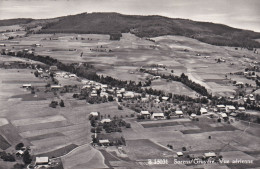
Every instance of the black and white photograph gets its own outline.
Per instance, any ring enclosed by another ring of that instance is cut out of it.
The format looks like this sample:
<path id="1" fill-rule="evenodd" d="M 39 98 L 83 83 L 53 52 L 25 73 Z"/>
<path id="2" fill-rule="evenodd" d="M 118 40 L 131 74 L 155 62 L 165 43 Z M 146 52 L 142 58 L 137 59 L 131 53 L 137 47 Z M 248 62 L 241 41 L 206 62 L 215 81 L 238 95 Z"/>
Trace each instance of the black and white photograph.
<path id="1" fill-rule="evenodd" d="M 0 0 L 0 169 L 260 169 L 260 0 L 255 0 Z"/>

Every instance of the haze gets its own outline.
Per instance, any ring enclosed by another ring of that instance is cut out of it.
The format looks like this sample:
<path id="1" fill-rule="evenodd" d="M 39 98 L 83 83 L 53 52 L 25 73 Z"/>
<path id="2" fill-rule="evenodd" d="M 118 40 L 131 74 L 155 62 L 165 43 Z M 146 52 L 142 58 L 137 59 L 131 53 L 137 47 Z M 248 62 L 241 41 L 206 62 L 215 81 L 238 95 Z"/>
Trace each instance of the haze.
<path id="1" fill-rule="evenodd" d="M 225 24 L 233 27 L 251 30 L 260 32 L 260 0 L 220 0 L 216 1 L 204 0 L 198 0 L 194 1 L 188 0 L 66 0 L 46 0 L 42 1 L 38 0 L 0 0 L 0 19 L 21 18 L 36 18 L 34 19 L 51 18 L 61 16 L 76 14 L 84 12 L 116 12 L 124 14 L 139 15 L 161 15 L 173 18 L 180 18 L 189 19 L 197 21 L 205 21 Z"/>

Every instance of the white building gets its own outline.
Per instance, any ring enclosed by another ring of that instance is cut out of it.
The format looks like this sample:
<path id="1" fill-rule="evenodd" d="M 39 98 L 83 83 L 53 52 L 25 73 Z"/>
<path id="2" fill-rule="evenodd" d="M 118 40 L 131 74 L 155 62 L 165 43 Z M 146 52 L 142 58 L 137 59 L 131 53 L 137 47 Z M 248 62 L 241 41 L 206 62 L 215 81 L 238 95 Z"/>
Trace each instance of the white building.
<path id="1" fill-rule="evenodd" d="M 207 109 L 205 108 L 201 108 L 200 111 L 201 114 L 206 114 L 207 113 Z"/>
<path id="2" fill-rule="evenodd" d="M 49 161 L 49 158 L 47 157 L 36 157 L 35 165 L 48 165 Z"/>
<path id="3" fill-rule="evenodd" d="M 175 114 L 178 116 L 183 116 L 183 112 L 181 110 L 177 110 L 176 112 L 175 110 Z"/>
<path id="4" fill-rule="evenodd" d="M 165 117 L 164 118 L 164 113 L 153 113 L 151 118 L 154 119 L 164 119 Z"/>

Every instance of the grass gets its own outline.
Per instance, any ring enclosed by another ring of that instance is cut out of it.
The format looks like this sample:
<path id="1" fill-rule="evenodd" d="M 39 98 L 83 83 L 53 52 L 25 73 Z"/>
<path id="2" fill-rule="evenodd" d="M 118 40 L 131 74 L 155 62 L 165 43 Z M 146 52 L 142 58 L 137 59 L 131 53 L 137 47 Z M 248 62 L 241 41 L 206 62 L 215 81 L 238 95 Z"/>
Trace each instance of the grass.
<path id="1" fill-rule="evenodd" d="M 49 133 L 35 136 L 26 138 L 27 139 L 31 141 L 44 139 L 54 137 L 60 136 L 64 136 L 64 134 L 57 132 L 53 132 L 55 133 Z"/>
<path id="2" fill-rule="evenodd" d="M 155 158 L 161 158 L 163 152 L 168 152 L 169 150 L 158 145 L 148 139 L 139 139 L 137 140 L 126 140 L 126 147 L 123 147 L 124 150 L 128 155 L 130 159 L 135 160 Z"/>
<path id="3" fill-rule="evenodd" d="M 0 136 L 0 148 L 3 150 L 5 150 L 11 146 L 1 134 Z"/>
<path id="4" fill-rule="evenodd" d="M 38 97 L 33 97 L 36 95 L 32 94 L 20 94 L 22 95 L 17 95 L 10 97 L 13 98 L 21 98 L 22 101 L 33 101 L 46 100 L 46 98 L 40 97 L 36 96 Z"/>
<path id="5" fill-rule="evenodd" d="M 165 122 L 163 123 L 156 123 L 146 124 L 142 124 L 143 127 L 146 128 L 161 127 L 171 126 L 180 125 L 180 123 L 176 122 Z"/>
<path id="6" fill-rule="evenodd" d="M 53 151 L 47 152 L 49 153 L 47 153 L 40 154 L 36 155 L 42 157 L 47 156 L 51 158 L 52 157 L 59 157 L 64 155 L 68 153 L 77 147 L 78 147 L 78 146 L 74 144 L 71 144 L 66 146 Z"/>

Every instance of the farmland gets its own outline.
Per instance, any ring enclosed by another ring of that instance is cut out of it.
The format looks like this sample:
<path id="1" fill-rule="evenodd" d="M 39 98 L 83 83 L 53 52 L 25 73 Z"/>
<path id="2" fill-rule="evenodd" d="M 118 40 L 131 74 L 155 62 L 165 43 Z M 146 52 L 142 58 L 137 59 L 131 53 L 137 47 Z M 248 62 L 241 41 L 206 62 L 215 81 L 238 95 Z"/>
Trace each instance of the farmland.
<path id="1" fill-rule="evenodd" d="M 246 97 L 254 91 L 259 91 L 254 79 L 248 78 L 243 74 L 245 70 L 259 65 L 259 54 L 245 48 L 223 47 L 207 44 L 195 39 L 173 35 L 161 36 L 148 39 L 129 33 L 123 33 L 120 41 L 111 41 L 109 35 L 65 33 L 45 34 L 31 34 L 23 37 L 23 30 L 11 32 L 22 36 L 9 40 L 0 39 L 0 43 L 6 46 L 0 46 L 1 51 L 32 52 L 31 59 L 4 54 L 0 56 L 0 89 L 0 149 L 9 153 L 15 153 L 16 145 L 21 142 L 30 147 L 30 152 L 33 158 L 46 156 L 58 161 L 60 167 L 65 169 L 84 168 L 118 168 L 122 167 L 135 168 L 201 168 L 206 166 L 197 164 L 174 164 L 174 160 L 189 160 L 195 156 L 202 160 L 204 153 L 215 152 L 217 157 L 226 160 L 252 160 L 253 164 L 223 164 L 216 161 L 211 165 L 207 165 L 208 168 L 255 168 L 259 166 L 259 153 L 260 149 L 259 124 L 243 121 L 231 116 L 226 121 L 216 109 L 216 105 L 222 103 L 221 97 L 226 98 L 235 97 L 236 101 L 250 108 L 243 100 L 242 93 Z M 108 76 L 115 79 L 109 85 L 79 76 L 77 71 L 83 64 L 88 64 L 88 70 L 93 71 L 103 80 Z M 72 71 L 56 70 L 53 74 L 49 67 L 58 65 L 49 65 L 34 59 L 39 55 L 55 59 L 67 66 L 75 67 Z M 181 77 L 184 73 L 196 86 L 200 85 L 206 88 L 208 93 L 216 100 L 208 98 L 197 92 L 182 79 L 178 81 L 167 79 L 163 75 Z M 125 126 L 120 126 L 120 130 L 106 130 L 101 121 L 108 118 L 115 121 L 120 119 Z M 95 134 L 104 140 L 114 141 L 120 138 L 125 141 L 125 145 L 99 145 L 94 143 Z M 163 112 L 163 119 L 142 118 L 140 111 L 148 110 L 153 113 Z M 14 164 L 23 162 L 17 157 L 15 162 L 7 162 L 0 160 L 0 167 L 11 168 Z M 117 86 L 129 85 L 130 81 L 141 90 L 124 91 L 122 87 Z M 9 29 L 23 29 L 16 25 L 0 27 L 3 32 Z M 257 118 L 259 114 L 259 110 L 247 110 L 248 114 L 252 115 Z M 148 163 L 157 159 L 163 159 L 164 164 L 157 165 Z M 157 77 L 151 74 L 141 71 L 142 68 L 162 75 Z M 98 113 L 98 117 L 92 120 L 90 114 L 94 112 Z M 203 106 L 209 111 L 205 114 L 199 112 Z M 179 116 L 174 113 L 181 110 L 185 113 Z M 182 157 L 177 156 L 176 152 L 184 152 Z M 240 82 L 247 85 L 241 87 L 235 83 Z M 144 93 L 151 89 L 155 94 Z M 100 133 L 96 132 L 97 128 L 101 129 Z M 260 103 L 257 99 L 254 106 Z M 39 75 L 35 72 L 45 72 Z M 145 87 L 146 82 L 152 82 Z M 237 102 L 235 109 L 239 107 Z M 23 63 L 28 66 L 22 67 Z M 156 95 L 156 91 L 161 94 Z M 195 115 L 193 119 L 191 113 Z"/>

